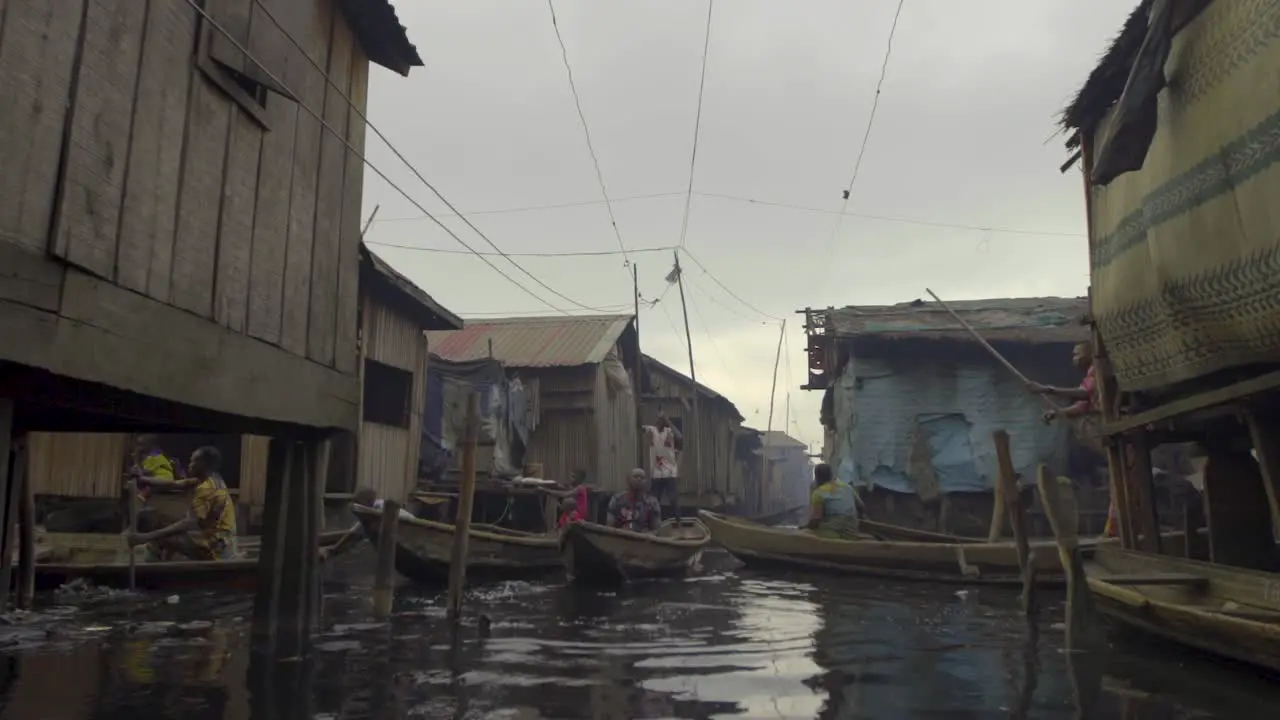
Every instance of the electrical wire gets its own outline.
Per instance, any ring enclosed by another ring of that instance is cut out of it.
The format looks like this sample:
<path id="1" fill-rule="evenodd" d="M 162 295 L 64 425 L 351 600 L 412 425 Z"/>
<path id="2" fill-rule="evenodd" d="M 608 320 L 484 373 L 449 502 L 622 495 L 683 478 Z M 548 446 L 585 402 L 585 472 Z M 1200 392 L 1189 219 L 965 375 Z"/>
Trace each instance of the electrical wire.
<path id="1" fill-rule="evenodd" d="M 685 195 L 684 191 L 655 193 L 614 198 L 607 200 L 593 200 L 498 209 L 471 211 L 467 212 L 468 216 L 506 214 L 590 206 L 608 203 L 617 203 L 651 199 L 681 197 Z M 383 223 L 420 221 L 430 219 L 425 215 L 407 216 L 375 219 L 374 224 Z M 453 213 L 436 213 L 434 217 L 458 217 Z M 519 256 L 515 253 L 508 253 L 514 256 Z"/>
<path id="2" fill-rule="evenodd" d="M 738 196 L 704 192 L 696 192 L 697 195 L 710 198 L 756 205 L 808 212 L 852 217 L 914 225 L 995 233 L 1050 237 L 1082 238 L 1086 235 L 1079 233 L 1072 233 L 962 224 L 853 212 L 832 210 Z"/>
<path id="3" fill-rule="evenodd" d="M 630 267 L 630 259 L 626 254 L 626 250 L 608 194 L 597 154 L 594 148 L 586 119 L 583 110 L 564 42 L 560 30 L 555 12 L 553 0 L 548 0 L 548 6 L 555 35 L 561 51 L 562 59 L 589 153 L 591 157 L 602 196 L 604 200 L 608 214 L 610 223 L 618 244 L 624 255 L 624 267 Z"/>
<path id="4" fill-rule="evenodd" d="M 679 243 L 681 249 L 685 246 L 693 192 L 693 187 L 695 176 L 697 150 L 699 141 L 707 62 L 712 22 L 714 0 L 708 0 L 707 9 L 707 16 L 701 65 L 699 87 L 695 118 L 694 134 L 689 171 L 689 177 Z"/>
<path id="5" fill-rule="evenodd" d="M 849 184 L 843 194 L 842 206 L 832 236 L 831 245 L 834 245 L 839 234 L 850 197 L 854 188 L 869 141 L 873 126 L 883 85 L 892 51 L 893 41 L 899 19 L 905 0 L 899 0 L 888 37 L 886 50 L 883 60 L 879 79 L 877 83 L 864 135 Z"/>
<path id="6" fill-rule="evenodd" d="M 387 137 L 369 120 L 363 111 L 317 62 L 260 0 L 253 0 L 257 6 L 325 80 L 329 87 L 338 92 L 347 104 L 402 163 L 452 212 L 501 256 L 541 287 L 571 304 L 586 310 L 598 311 L 598 309 L 582 303 L 558 291 L 527 270 L 508 255 L 436 189 Z M 186 0 L 201 16 L 228 39 L 241 52 L 273 81 L 283 88 L 287 87 L 207 13 L 197 0 Z M 368 166 L 426 215 L 430 216 L 443 229 L 465 247 L 472 250 L 459 236 L 437 219 L 419 203 L 411 198 L 358 152 Z M 354 148 L 318 115 L 299 100 L 297 104 L 314 117 L 330 132 L 354 152 Z M 498 271 L 507 279 L 540 301 L 561 313 L 567 312 L 536 295 L 507 275 Z M 498 267 L 484 256 L 479 256 L 496 271 Z M 296 98 L 297 94 L 289 91 Z"/>
<path id="7" fill-rule="evenodd" d="M 711 326 L 701 311 L 698 304 L 693 301 L 696 295 L 702 293 L 702 291 L 692 292 L 693 288 L 691 284 L 687 284 L 687 289 L 691 290 L 687 299 L 687 304 L 694 312 L 695 318 L 699 323 L 704 334 L 710 343 L 719 363 L 727 378 L 733 377 L 725 360 L 725 357 L 715 337 L 711 331 Z"/>
<path id="8" fill-rule="evenodd" d="M 508 252 L 503 254 L 512 257 L 560 258 L 595 257 L 606 257 L 627 254 L 640 254 L 660 252 L 671 252 L 676 246 L 652 247 L 627 250 L 586 251 L 542 252 Z M 422 252 L 445 254 L 489 256 L 499 256 L 498 253 L 479 252 L 412 245 L 366 240 L 366 244 Z"/>
<path id="9" fill-rule="evenodd" d="M 766 318 L 777 321 L 782 321 L 779 317 L 772 315 L 761 310 L 741 297 L 730 289 L 722 282 L 702 263 L 686 249 L 682 247 L 681 252 L 697 265 L 703 272 L 708 277 L 717 285 L 729 295 L 740 303 L 745 307 Z"/>

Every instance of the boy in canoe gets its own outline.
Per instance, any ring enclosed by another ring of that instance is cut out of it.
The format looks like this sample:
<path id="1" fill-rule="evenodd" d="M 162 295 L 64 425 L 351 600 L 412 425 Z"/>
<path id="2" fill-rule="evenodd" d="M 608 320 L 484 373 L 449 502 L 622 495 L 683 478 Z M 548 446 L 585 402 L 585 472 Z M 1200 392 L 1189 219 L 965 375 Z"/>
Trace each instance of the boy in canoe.
<path id="1" fill-rule="evenodd" d="M 319 557 L 322 562 L 341 554 L 349 550 L 367 537 L 363 529 L 362 523 L 357 521 L 333 546 L 319 549 Z M 361 487 L 353 495 L 352 504 L 375 509 L 381 511 L 384 505 L 384 500 L 378 497 L 375 489 L 368 487 Z M 398 513 L 399 519 L 416 519 L 413 514 L 401 508 Z"/>
<path id="2" fill-rule="evenodd" d="M 606 521 L 608 526 L 635 532 L 655 532 L 661 524 L 661 507 L 658 500 L 649 492 L 649 481 L 644 470 L 638 468 L 630 471 L 627 482 L 629 489 L 613 496 L 609 502 Z"/>
<path id="3" fill-rule="evenodd" d="M 858 531 L 857 497 L 851 485 L 839 481 L 835 478 L 830 465 L 823 463 L 815 466 L 814 471 L 815 484 L 811 496 L 808 529 L 820 536 L 836 539 L 857 539 Z"/>

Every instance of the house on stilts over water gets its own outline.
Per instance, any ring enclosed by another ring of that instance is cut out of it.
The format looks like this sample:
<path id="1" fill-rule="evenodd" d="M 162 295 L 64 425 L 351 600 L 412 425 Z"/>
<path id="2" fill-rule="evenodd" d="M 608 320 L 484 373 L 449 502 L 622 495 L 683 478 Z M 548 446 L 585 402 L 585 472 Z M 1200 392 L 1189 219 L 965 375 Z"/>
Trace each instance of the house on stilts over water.
<path id="1" fill-rule="evenodd" d="M 1280 3 L 1225 0 L 1144 0 L 1063 114 L 1072 166 L 1080 160 L 1089 233 L 1090 309 L 1100 391 L 1101 435 L 1106 439 L 1122 547 L 1101 547 L 1085 567 L 1093 597 L 1105 613 L 1140 630 L 1275 671 L 1280 666 L 1280 376 L 1280 170 Z M 1151 457 L 1153 449 L 1176 442 L 1192 442 L 1201 458 L 1204 517 L 1188 512 L 1184 542 L 1173 543 L 1159 535 Z"/>
<path id="2" fill-rule="evenodd" d="M 277 531 L 261 556 L 254 640 L 267 654 L 302 655 L 317 615 L 316 509 L 332 440 L 360 427 L 360 355 L 357 345 L 364 117 L 371 64 L 405 74 L 422 62 L 388 0 L 291 2 L 276 0 L 193 3 L 182 0 L 106 3 L 83 0 L 6 0 L 0 38 L 0 133 L 5 169 L 0 178 L 0 350 L 0 464 L 1 517 L 34 525 L 34 503 L 23 475 L 28 434 L 43 431 L 135 432 L 139 430 L 269 436 L 264 522 Z M 0 608 L 8 597 L 13 532 L 0 529 Z M 32 576 L 22 572 L 20 600 L 27 600 Z"/>

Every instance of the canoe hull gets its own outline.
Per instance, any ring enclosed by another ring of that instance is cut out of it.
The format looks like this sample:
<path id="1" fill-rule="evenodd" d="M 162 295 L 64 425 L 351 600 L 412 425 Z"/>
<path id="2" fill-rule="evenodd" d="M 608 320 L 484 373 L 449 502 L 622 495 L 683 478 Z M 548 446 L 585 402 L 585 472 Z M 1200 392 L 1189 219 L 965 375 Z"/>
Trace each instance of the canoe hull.
<path id="1" fill-rule="evenodd" d="M 747 565 L 768 568 L 808 569 L 819 572 L 978 584 L 1022 585 L 1016 549 L 1012 543 L 958 543 L 861 540 L 852 541 L 823 538 L 804 531 L 766 528 L 704 511 L 700 515 L 711 532 L 713 540 Z M 1043 585 L 1062 585 L 1063 575 L 1055 547 L 1052 543 L 1032 542 L 1038 582 Z"/>
<path id="2" fill-rule="evenodd" d="M 471 581 L 530 579 L 557 573 L 562 569 L 557 538 L 552 535 L 538 535 L 491 529 L 472 529 L 468 541 L 467 577 Z M 448 581 L 454 535 L 454 525 L 430 521 L 402 519 L 397 525 L 396 571 L 415 583 L 437 585 Z M 381 512 L 372 509 L 354 508 L 371 542 L 378 546 Z"/>
<path id="3" fill-rule="evenodd" d="M 1106 547 L 1099 550 L 1085 568 L 1090 590 L 1099 610 L 1116 624 L 1197 650 L 1280 673 L 1280 574 L 1235 568 L 1194 560 Z M 1206 578 L 1207 584 L 1202 587 L 1171 584 L 1134 585 L 1131 578 L 1149 574 L 1179 575 Z"/>
<path id="4" fill-rule="evenodd" d="M 587 584 L 613 584 L 639 579 L 683 577 L 697 564 L 711 535 L 701 522 L 685 520 L 680 528 L 691 537 L 670 538 L 627 531 L 584 522 L 570 524 L 561 532 L 560 551 L 564 566 L 572 581 Z"/>
<path id="5" fill-rule="evenodd" d="M 136 583 L 140 588 L 152 590 L 182 590 L 211 588 L 237 590 L 252 590 L 257 587 L 260 537 L 248 536 L 239 539 L 241 553 L 247 557 L 233 560 L 213 561 L 193 561 L 137 562 L 135 568 Z M 35 569 L 35 582 L 38 589 L 53 589 L 73 580 L 84 578 L 97 586 L 123 589 L 129 586 L 129 565 L 127 560 L 118 560 L 115 545 L 122 544 L 119 535 L 85 535 L 77 543 L 61 542 L 70 537 L 50 534 L 55 546 L 47 548 L 49 555 L 59 558 L 53 562 L 37 562 Z M 322 547 L 332 546 L 342 535 L 343 531 L 332 531 L 319 534 L 318 541 Z M 110 556 L 111 560 L 97 560 Z"/>

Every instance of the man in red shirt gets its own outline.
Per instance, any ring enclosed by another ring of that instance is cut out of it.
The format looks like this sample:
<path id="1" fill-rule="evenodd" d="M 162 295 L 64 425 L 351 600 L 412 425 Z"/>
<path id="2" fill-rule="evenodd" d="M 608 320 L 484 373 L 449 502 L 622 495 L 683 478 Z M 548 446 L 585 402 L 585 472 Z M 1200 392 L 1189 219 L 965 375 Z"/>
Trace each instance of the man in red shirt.
<path id="1" fill-rule="evenodd" d="M 1093 361 L 1092 343 L 1085 342 L 1074 346 L 1072 360 L 1076 368 L 1085 372 L 1084 378 L 1079 386 L 1072 388 L 1062 388 L 1042 385 L 1037 383 L 1029 383 L 1028 388 L 1033 393 L 1064 398 L 1075 401 L 1069 407 L 1045 411 L 1044 418 L 1046 424 L 1058 419 L 1071 419 L 1084 418 L 1086 427 L 1091 425 L 1089 416 L 1097 410 L 1097 381 Z M 1112 498 L 1103 535 L 1114 537 L 1116 533 L 1116 507 Z"/>

